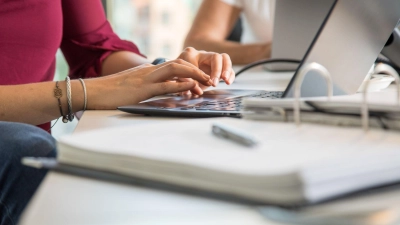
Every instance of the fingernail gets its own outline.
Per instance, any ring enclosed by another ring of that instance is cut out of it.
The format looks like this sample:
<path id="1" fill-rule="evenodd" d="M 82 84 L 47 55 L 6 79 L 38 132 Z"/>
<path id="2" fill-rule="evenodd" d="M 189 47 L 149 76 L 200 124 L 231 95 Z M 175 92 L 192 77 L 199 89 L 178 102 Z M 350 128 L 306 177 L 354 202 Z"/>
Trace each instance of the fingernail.
<path id="1" fill-rule="evenodd" d="M 218 79 L 217 77 L 213 79 L 213 82 L 215 86 L 217 86 L 219 82 L 219 77 Z"/>
<path id="2" fill-rule="evenodd" d="M 223 73 L 221 77 L 224 79 L 227 79 L 229 75 L 229 73 L 230 72 L 226 71 L 224 72 Z"/>

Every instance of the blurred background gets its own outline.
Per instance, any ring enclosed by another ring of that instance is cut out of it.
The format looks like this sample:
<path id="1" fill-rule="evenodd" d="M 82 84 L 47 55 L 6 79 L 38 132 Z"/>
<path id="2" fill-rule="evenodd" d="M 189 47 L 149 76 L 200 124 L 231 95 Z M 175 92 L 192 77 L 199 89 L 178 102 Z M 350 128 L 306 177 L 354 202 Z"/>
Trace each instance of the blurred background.
<path id="1" fill-rule="evenodd" d="M 202 0 L 102 0 L 107 17 L 113 28 L 120 38 L 134 42 L 142 53 L 152 60 L 158 57 L 172 58 L 176 58 L 182 49 L 185 37 L 191 25 L 198 8 Z M 55 80 L 64 80 L 68 72 L 68 66 L 61 52 L 59 50 L 56 57 L 57 61 Z M 63 134 L 72 133 L 77 123 L 76 118 L 73 122 L 64 124 L 60 121 L 52 128 L 52 135 L 56 138 Z"/>

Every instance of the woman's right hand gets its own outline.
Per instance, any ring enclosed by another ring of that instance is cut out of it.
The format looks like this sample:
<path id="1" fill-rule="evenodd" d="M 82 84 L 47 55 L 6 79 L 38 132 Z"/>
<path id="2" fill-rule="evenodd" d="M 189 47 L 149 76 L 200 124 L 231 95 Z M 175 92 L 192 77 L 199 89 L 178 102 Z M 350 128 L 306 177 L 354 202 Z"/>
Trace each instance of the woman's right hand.
<path id="1" fill-rule="evenodd" d="M 184 92 L 193 89 L 196 85 L 196 81 L 206 86 L 213 86 L 210 76 L 206 74 L 201 70 L 195 66 L 181 59 L 178 59 L 157 65 L 145 64 L 141 66 L 126 70 L 116 74 L 104 77 L 85 80 L 87 88 L 88 101 L 87 109 L 114 109 L 119 106 L 126 105 L 135 104 L 155 96 L 171 93 Z M 177 81 L 183 78 L 192 78 L 185 81 Z M 197 95 L 202 93 L 193 93 Z"/>

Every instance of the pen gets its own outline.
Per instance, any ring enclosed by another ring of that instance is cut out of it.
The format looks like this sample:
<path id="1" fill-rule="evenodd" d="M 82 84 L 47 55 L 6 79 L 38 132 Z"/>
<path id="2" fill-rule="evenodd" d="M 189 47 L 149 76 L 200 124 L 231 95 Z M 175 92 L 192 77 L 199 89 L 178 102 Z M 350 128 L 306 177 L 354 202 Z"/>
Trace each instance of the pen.
<path id="1" fill-rule="evenodd" d="M 224 124 L 218 123 L 213 123 L 212 128 L 212 133 L 217 136 L 220 137 L 227 139 L 248 147 L 252 147 L 258 144 L 258 142 L 254 136 L 246 132 L 236 128 L 228 126 Z"/>

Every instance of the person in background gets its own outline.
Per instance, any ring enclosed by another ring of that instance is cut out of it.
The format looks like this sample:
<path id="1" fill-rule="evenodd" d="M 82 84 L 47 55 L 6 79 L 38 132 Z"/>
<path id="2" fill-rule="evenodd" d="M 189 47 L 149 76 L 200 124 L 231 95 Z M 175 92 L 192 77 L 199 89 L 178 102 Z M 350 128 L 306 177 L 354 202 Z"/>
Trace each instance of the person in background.
<path id="1" fill-rule="evenodd" d="M 54 157 L 56 153 L 54 138 L 47 132 L 50 128 L 50 121 L 62 117 L 64 122 L 71 121 L 75 112 L 83 110 L 112 109 L 122 105 L 135 104 L 154 96 L 169 93 L 189 93 L 201 95 L 204 89 L 210 86 L 216 86 L 221 79 L 230 85 L 236 77 L 231 67 L 231 61 L 228 55 L 209 52 L 200 52 L 192 48 L 186 48 L 175 60 L 152 66 L 151 61 L 141 54 L 135 44 L 120 39 L 113 31 L 105 16 L 100 0 L 83 1 L 79 0 L 0 0 L 0 144 L 0 224 L 16 224 L 21 213 L 45 175 L 45 171 L 25 167 L 21 165 L 21 158 L 26 156 L 37 157 Z M 70 67 L 69 79 L 63 81 L 53 81 L 55 69 L 55 53 L 60 47 Z"/>
<path id="2" fill-rule="evenodd" d="M 245 64 L 270 57 L 272 38 L 272 32 L 275 4 L 275 0 L 203 0 L 202 4 L 195 18 L 193 25 L 186 38 L 184 46 L 191 46 L 200 50 L 213 51 L 220 53 L 226 53 L 231 57 L 233 64 Z M 243 31 L 241 39 L 241 43 L 226 40 L 239 17 L 242 13 Z"/>

